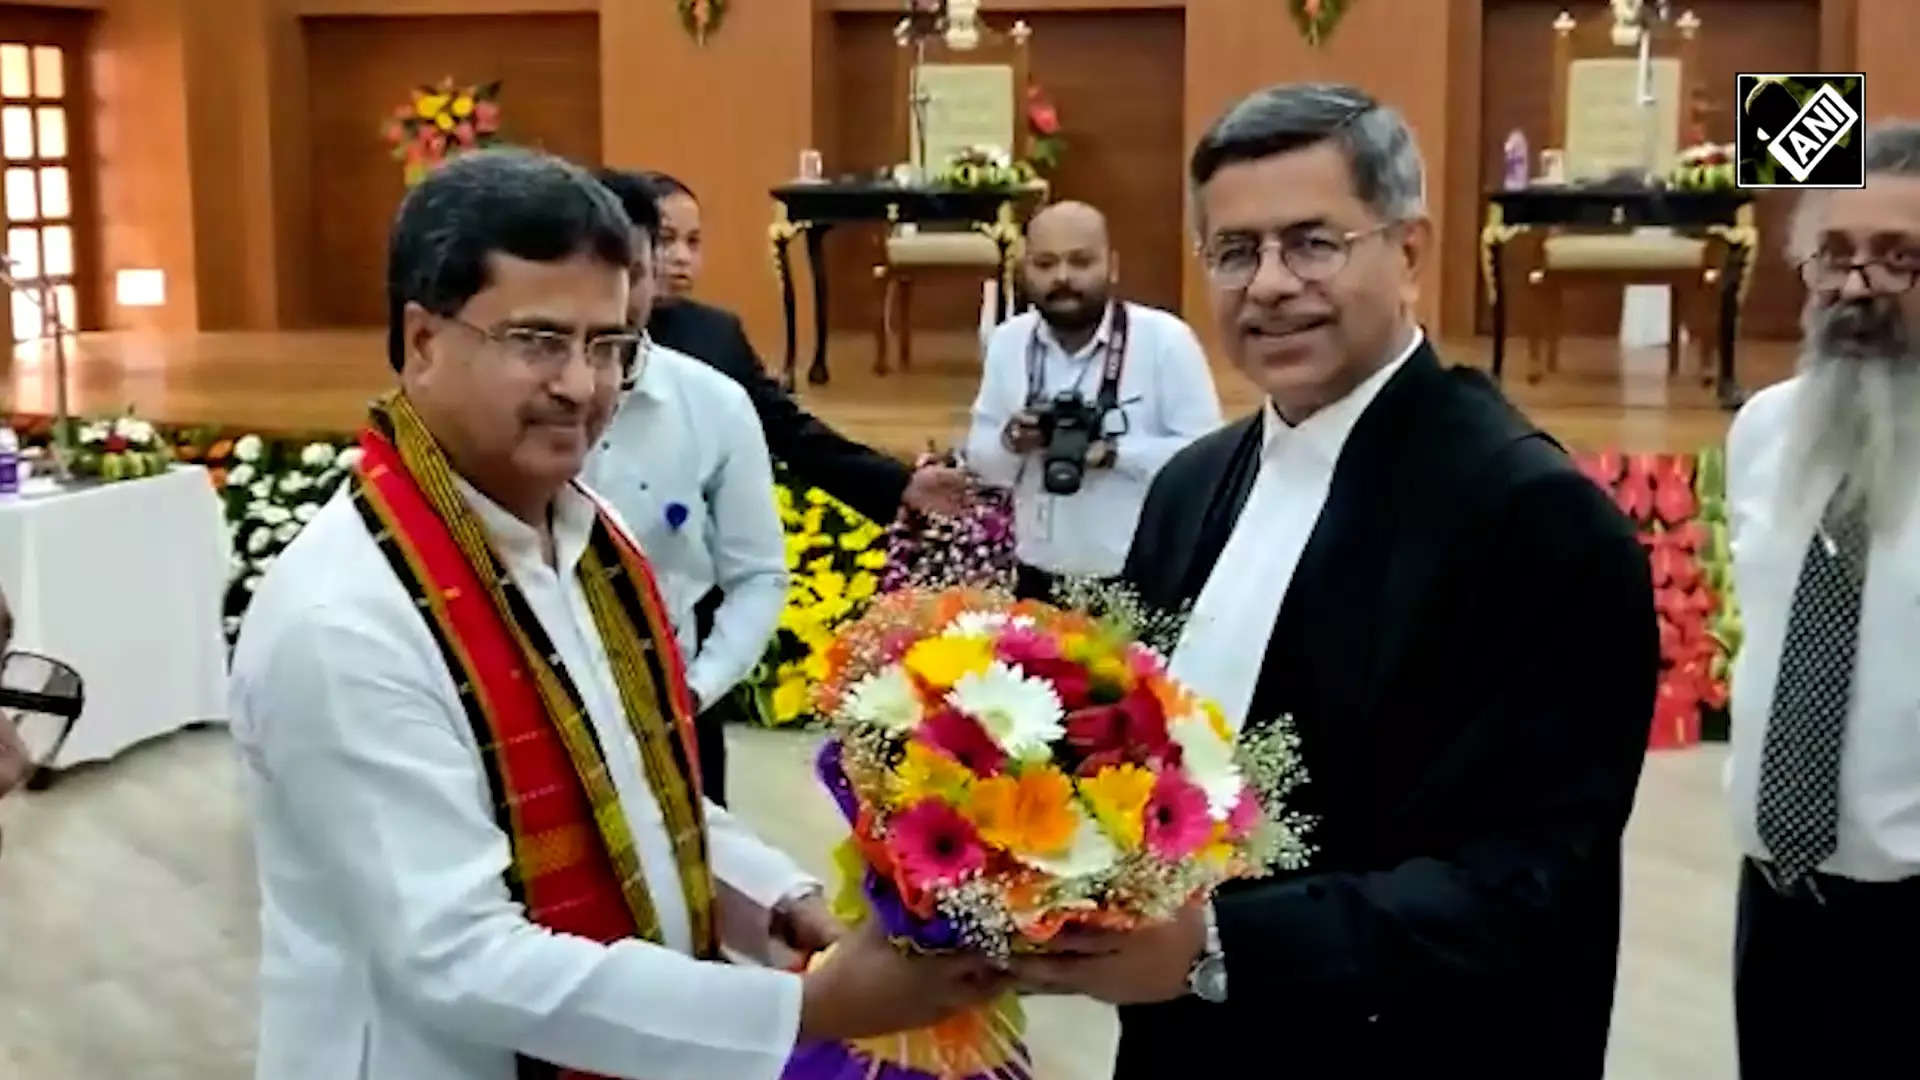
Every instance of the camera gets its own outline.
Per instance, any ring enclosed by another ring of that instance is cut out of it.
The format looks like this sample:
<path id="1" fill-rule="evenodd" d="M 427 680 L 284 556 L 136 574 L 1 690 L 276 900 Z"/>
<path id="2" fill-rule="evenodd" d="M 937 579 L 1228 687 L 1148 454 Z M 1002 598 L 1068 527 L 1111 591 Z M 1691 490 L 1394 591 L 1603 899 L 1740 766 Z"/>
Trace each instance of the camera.
<path id="1" fill-rule="evenodd" d="M 1084 481 L 1086 456 L 1093 442 L 1100 438 L 1105 409 L 1085 399 L 1078 391 L 1067 391 L 1057 395 L 1049 402 L 1034 409 L 1040 430 L 1043 450 L 1042 482 L 1045 490 L 1053 495 L 1072 495 L 1079 491 Z"/>

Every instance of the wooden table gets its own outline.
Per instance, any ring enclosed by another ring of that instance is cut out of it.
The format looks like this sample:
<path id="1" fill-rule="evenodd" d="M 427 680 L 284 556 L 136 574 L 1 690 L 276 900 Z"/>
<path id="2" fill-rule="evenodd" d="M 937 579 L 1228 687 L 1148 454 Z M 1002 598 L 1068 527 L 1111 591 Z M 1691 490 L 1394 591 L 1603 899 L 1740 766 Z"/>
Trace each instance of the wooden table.
<path id="1" fill-rule="evenodd" d="M 1507 243 L 1535 227 L 1616 231 L 1652 225 L 1721 238 L 1727 247 L 1720 275 L 1720 302 L 1718 395 L 1723 408 L 1737 409 L 1746 396 L 1736 380 L 1735 348 L 1739 311 L 1750 286 L 1759 243 L 1751 192 L 1737 190 L 1708 192 L 1543 185 L 1489 193 L 1481 243 L 1482 267 L 1493 318 L 1492 371 L 1497 380 L 1502 372 L 1507 318 L 1507 296 L 1503 252 Z"/>
<path id="2" fill-rule="evenodd" d="M 964 188 L 902 185 L 883 181 L 846 181 L 826 183 L 791 183 L 770 190 L 777 212 L 768 234 L 782 293 L 785 335 L 784 384 L 790 391 L 796 383 L 797 344 L 795 288 L 788 248 L 794 237 L 804 233 L 814 285 L 813 306 L 815 330 L 814 354 L 807 375 L 809 383 L 822 386 L 830 380 L 827 358 L 828 276 L 823 253 L 824 237 L 836 225 L 844 223 L 965 223 L 992 238 L 1000 248 L 1001 315 L 1013 297 L 1013 272 L 1020 250 L 1021 234 L 1016 211 L 1020 203 L 1045 191 L 1044 184 L 1033 188 Z"/>

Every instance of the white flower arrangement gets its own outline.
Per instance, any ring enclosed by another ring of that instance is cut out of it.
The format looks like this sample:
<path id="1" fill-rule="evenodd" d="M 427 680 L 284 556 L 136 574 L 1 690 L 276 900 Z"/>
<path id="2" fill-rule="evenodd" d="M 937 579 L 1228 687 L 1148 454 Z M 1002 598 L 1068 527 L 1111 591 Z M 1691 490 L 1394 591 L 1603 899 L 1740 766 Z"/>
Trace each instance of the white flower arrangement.
<path id="1" fill-rule="evenodd" d="M 228 640 L 237 639 L 245 607 L 278 557 L 316 517 L 360 459 L 360 449 L 321 441 L 302 443 L 274 442 L 249 434 L 234 441 L 232 455 L 235 462 L 226 474 L 225 498 L 231 529 L 233 560 L 225 615 Z"/>

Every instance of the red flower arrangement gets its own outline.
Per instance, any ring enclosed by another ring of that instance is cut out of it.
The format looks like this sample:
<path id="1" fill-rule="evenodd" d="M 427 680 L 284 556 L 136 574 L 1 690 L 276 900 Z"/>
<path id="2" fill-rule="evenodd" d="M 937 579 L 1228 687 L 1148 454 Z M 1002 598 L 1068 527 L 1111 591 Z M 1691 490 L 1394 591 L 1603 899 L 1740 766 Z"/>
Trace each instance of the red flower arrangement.
<path id="1" fill-rule="evenodd" d="M 1058 167 L 1063 155 L 1065 143 L 1061 135 L 1061 123 L 1057 107 L 1043 88 L 1038 83 L 1029 83 L 1026 89 L 1026 115 L 1030 133 L 1027 159 L 1037 169 L 1053 169 Z"/>
<path id="2" fill-rule="evenodd" d="M 1650 561 L 1661 655 L 1661 668 L 1649 745 L 1655 749 L 1685 746 L 1700 742 L 1704 712 L 1725 710 L 1728 702 L 1727 662 L 1731 646 L 1711 631 L 1727 590 L 1706 572 L 1705 560 L 1714 544 L 1714 535 L 1701 520 L 1702 500 L 1696 490 L 1696 458 L 1690 455 L 1624 455 L 1610 451 L 1576 458 L 1581 470 L 1612 496 L 1618 506 L 1635 524 Z"/>
<path id="3" fill-rule="evenodd" d="M 417 87 L 409 103 L 396 106 L 383 131 L 393 159 L 404 162 L 406 186 L 414 186 L 449 156 L 494 145 L 498 140 L 501 119 L 498 98 L 501 84 L 498 80 L 477 86 L 457 87 L 449 76 L 436 87 Z"/>

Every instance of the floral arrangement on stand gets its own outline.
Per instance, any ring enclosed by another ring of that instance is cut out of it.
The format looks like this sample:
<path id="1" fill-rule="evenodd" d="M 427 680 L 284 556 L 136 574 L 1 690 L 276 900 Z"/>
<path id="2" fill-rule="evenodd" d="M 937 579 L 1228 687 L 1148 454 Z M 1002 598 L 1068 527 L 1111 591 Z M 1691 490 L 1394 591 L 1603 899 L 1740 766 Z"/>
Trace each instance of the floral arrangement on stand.
<path id="1" fill-rule="evenodd" d="M 1601 453 L 1579 457 L 1581 470 L 1602 487 L 1635 524 L 1651 565 L 1662 664 L 1648 746 L 1654 750 L 1687 746 L 1700 742 L 1709 716 L 1724 718 L 1729 699 L 1729 665 L 1739 642 L 1724 522 L 1724 495 L 1718 499 L 1719 527 L 1702 517 L 1703 498 L 1697 489 L 1703 456 Z"/>
<path id="2" fill-rule="evenodd" d="M 943 166 L 935 178 L 936 183 L 951 187 L 970 189 L 1009 189 L 1033 184 L 1038 178 L 1034 167 L 1026 162 L 1015 161 L 1007 151 L 998 147 L 974 146 L 954 154 Z"/>
<path id="3" fill-rule="evenodd" d="M 163 473 L 174 459 L 172 447 L 152 423 L 134 417 L 130 409 L 126 415 L 82 423 L 75 430 L 70 464 L 73 476 L 109 482 L 146 477 Z"/>
<path id="4" fill-rule="evenodd" d="M 1099 615 L 971 589 L 905 590 L 885 596 L 835 636 L 814 701 L 833 726 L 817 769 L 853 833 L 835 855 L 842 877 L 834 913 L 854 925 L 876 919 L 900 947 L 925 952 L 973 952 L 1004 960 L 1076 929 L 1128 930 L 1165 921 L 1226 881 L 1300 868 L 1311 858 L 1311 820 L 1286 804 L 1306 775 L 1289 718 L 1236 735 L 1217 706 L 1172 678 L 1161 653 L 1141 641 L 1141 627 L 1111 613 L 1139 609 L 1116 595 Z M 801 1046 L 785 1070 L 785 1080 L 920 1080 L 1031 1075 L 1017 998 L 1011 996 L 927 1029 L 873 1040 Z"/>
<path id="5" fill-rule="evenodd" d="M 783 472 L 776 479 L 775 498 L 785 532 L 786 562 L 790 577 L 789 593 L 776 633 L 758 667 L 739 691 L 749 696 L 750 711 L 764 726 L 779 727 L 797 723 L 807 716 L 810 685 L 824 675 L 824 653 L 838 627 L 859 613 L 878 592 L 888 555 L 880 543 L 885 531 L 857 511 L 818 488 L 795 486 Z"/>
<path id="6" fill-rule="evenodd" d="M 417 87 L 409 103 L 396 106 L 383 131 L 393 159 L 404 163 L 404 181 L 409 188 L 416 185 L 436 167 L 454 155 L 498 144 L 500 123 L 500 80 L 473 86 L 456 86 L 450 76 L 437 85 Z"/>
<path id="7" fill-rule="evenodd" d="M 361 451 L 346 440 L 270 440 L 254 433 L 235 438 L 217 438 L 203 445 L 196 438 L 182 455 L 205 464 L 223 500 L 231 545 L 231 566 L 223 609 L 224 629 L 230 644 L 237 639 L 242 617 L 262 576 L 335 491 L 357 461 Z"/>
<path id="8" fill-rule="evenodd" d="M 1668 179 L 1668 186 L 1674 190 L 1704 192 L 1727 191 L 1735 187 L 1737 152 L 1732 144 L 1701 143 L 1684 149 Z"/>
<path id="9" fill-rule="evenodd" d="M 1057 107 L 1041 85 L 1030 82 L 1025 90 L 1026 100 L 1025 114 L 1029 128 L 1028 159 L 1035 170 L 1051 172 L 1059 167 L 1065 150 L 1065 141 L 1061 134 L 1061 123 Z"/>

